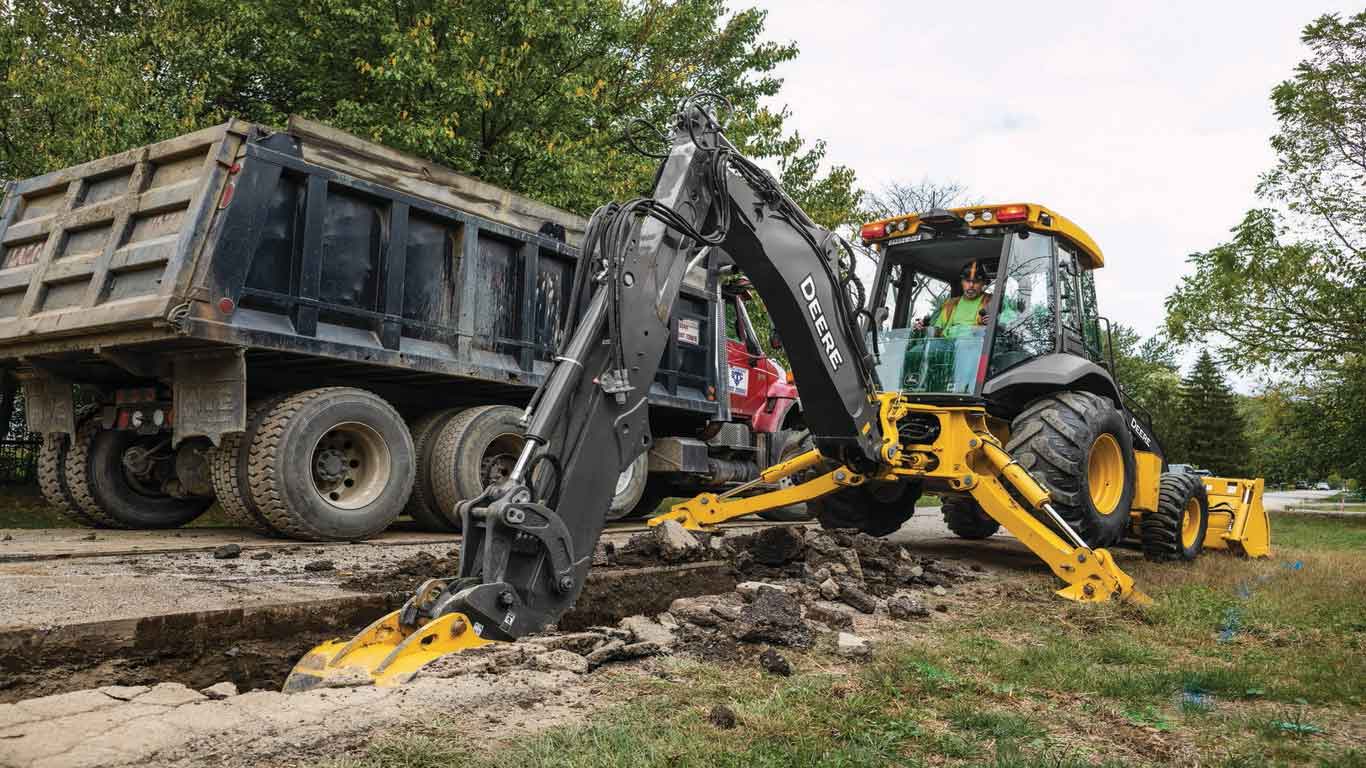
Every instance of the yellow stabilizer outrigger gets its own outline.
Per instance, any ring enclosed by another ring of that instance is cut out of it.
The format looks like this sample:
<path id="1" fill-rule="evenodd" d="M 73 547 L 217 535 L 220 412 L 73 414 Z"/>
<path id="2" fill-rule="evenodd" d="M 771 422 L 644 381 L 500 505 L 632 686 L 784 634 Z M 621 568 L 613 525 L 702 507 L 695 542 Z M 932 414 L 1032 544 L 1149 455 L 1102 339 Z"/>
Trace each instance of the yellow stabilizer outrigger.
<path id="1" fill-rule="evenodd" d="M 369 682 L 380 686 L 397 685 L 408 681 L 422 667 L 434 660 L 448 654 L 488 645 L 495 642 L 481 638 L 464 614 L 450 613 L 418 625 L 406 626 L 401 617 L 413 607 L 415 601 L 429 599 L 440 593 L 444 580 L 431 579 L 419 588 L 418 595 L 402 608 L 378 619 L 350 641 L 332 640 L 319 644 L 297 662 L 283 685 L 283 692 L 298 692 L 325 685 L 351 685 Z"/>
<path id="2" fill-rule="evenodd" d="M 1264 479 L 1248 479 L 1205 477 L 1204 482 L 1208 503 L 1208 523 L 1203 544 L 1206 549 L 1225 549 L 1246 557 L 1256 558 L 1270 556 L 1270 539 L 1269 520 L 1263 504 Z"/>
<path id="3" fill-rule="evenodd" d="M 825 461 L 816 449 L 769 468 L 752 481 L 721 494 L 703 494 L 679 504 L 648 521 L 652 527 L 672 518 L 690 529 L 702 529 L 730 519 L 811 500 L 870 480 L 891 481 L 913 478 L 949 492 L 969 493 L 985 511 L 1042 559 L 1067 586 L 1057 593 L 1068 599 L 1099 602 L 1117 598 L 1143 603 L 1150 602 L 1105 549 L 1091 549 L 1051 507 L 1049 492 L 1009 456 L 986 426 L 987 415 L 982 407 L 942 407 L 908 403 L 895 393 L 881 394 L 883 434 L 889 436 L 882 452 L 888 463 L 879 475 L 865 476 L 843 466 L 796 485 L 753 496 L 740 496 L 748 489 L 821 468 Z M 937 418 L 941 429 L 932 444 L 900 446 L 896 424 L 912 412 Z M 1007 484 L 1045 519 L 1025 510 L 1006 488 Z"/>

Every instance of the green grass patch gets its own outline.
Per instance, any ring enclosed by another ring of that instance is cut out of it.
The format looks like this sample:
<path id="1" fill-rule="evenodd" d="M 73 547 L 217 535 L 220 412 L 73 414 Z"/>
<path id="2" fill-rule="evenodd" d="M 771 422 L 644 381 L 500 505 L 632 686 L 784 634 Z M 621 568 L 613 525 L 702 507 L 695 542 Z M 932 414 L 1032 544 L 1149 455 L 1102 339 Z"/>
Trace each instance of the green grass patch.
<path id="1" fill-rule="evenodd" d="M 1321 551 L 1366 551 L 1366 515 L 1359 517 L 1332 517 L 1273 513 L 1271 520 L 1272 546 L 1300 549 L 1311 549 Z"/>
<path id="2" fill-rule="evenodd" d="M 36 486 L 0 486 L 0 528 L 36 529 L 78 527 L 78 525 L 68 520 L 47 503 Z"/>

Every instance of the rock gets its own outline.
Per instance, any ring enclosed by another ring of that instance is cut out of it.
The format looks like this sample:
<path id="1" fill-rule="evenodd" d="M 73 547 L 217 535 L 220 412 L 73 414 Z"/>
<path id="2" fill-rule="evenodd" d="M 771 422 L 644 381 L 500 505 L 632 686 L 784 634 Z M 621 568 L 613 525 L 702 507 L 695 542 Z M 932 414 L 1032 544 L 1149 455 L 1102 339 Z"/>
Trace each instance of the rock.
<path id="1" fill-rule="evenodd" d="M 723 621 L 732 622 L 739 620 L 741 614 L 740 609 L 728 604 L 720 603 L 711 606 L 710 610 L 711 614 Z"/>
<path id="2" fill-rule="evenodd" d="M 704 627 L 713 627 L 717 625 L 717 617 L 713 612 L 711 606 L 695 598 L 677 598 L 669 605 L 669 613 L 680 621 Z"/>
<path id="3" fill-rule="evenodd" d="M 793 669 L 789 661 L 775 650 L 770 648 L 761 653 L 759 659 L 760 666 L 769 673 L 781 676 L 791 676 Z"/>
<path id="4" fill-rule="evenodd" d="M 303 566 L 303 570 L 307 572 L 322 572 L 334 570 L 334 564 L 331 560 L 320 560 L 310 561 Z"/>
<path id="5" fill-rule="evenodd" d="M 894 596 L 887 601 L 888 614 L 894 619 L 903 620 L 928 616 L 930 612 L 921 603 L 909 594 L 901 593 Z"/>
<path id="6" fill-rule="evenodd" d="M 651 642 L 662 648 L 670 648 L 676 643 L 675 636 L 672 630 L 653 620 L 642 615 L 626 617 L 619 623 L 620 627 L 631 632 L 636 642 Z"/>
<path id="7" fill-rule="evenodd" d="M 858 552 L 851 549 L 843 549 L 840 554 L 840 558 L 843 564 L 848 570 L 849 575 L 860 582 L 864 581 L 865 576 Z"/>
<path id="8" fill-rule="evenodd" d="M 943 596 L 947 595 L 947 590 L 943 586 L 937 585 L 932 589 L 933 593 L 937 596 Z"/>
<path id="9" fill-rule="evenodd" d="M 149 690 L 137 696 L 132 701 L 137 704 L 175 707 L 185 704 L 205 700 L 205 696 L 178 683 L 162 682 L 152 686 Z"/>
<path id="10" fill-rule="evenodd" d="M 922 577 L 924 573 L 923 567 L 916 565 L 911 568 L 911 575 L 916 578 Z"/>
<path id="11" fill-rule="evenodd" d="M 727 730 L 735 728 L 737 720 L 734 712 L 728 707 L 721 704 L 714 705 L 708 714 L 708 721 L 713 725 L 719 728 Z"/>
<path id="12" fill-rule="evenodd" d="M 820 567 L 813 571 L 810 577 L 812 581 L 819 584 L 832 577 L 832 573 L 828 567 Z"/>
<path id="13" fill-rule="evenodd" d="M 271 552 L 267 551 L 258 551 L 250 556 L 252 560 L 263 561 L 271 559 L 273 556 Z"/>
<path id="14" fill-rule="evenodd" d="M 805 545 L 802 528 L 791 526 L 765 528 L 754 536 L 749 546 L 749 551 L 755 562 L 769 566 L 780 566 L 797 559 L 802 555 Z"/>
<path id="15" fill-rule="evenodd" d="M 875 612 L 878 600 L 867 592 L 851 583 L 845 583 L 840 586 L 839 599 L 863 613 L 870 614 Z"/>
<path id="16" fill-rule="evenodd" d="M 853 618 L 846 608 L 837 604 L 818 602 L 813 602 L 807 606 L 806 611 L 807 618 L 837 629 L 842 628 L 851 628 L 853 624 Z"/>
<path id="17" fill-rule="evenodd" d="M 777 590 L 760 590 L 752 603 L 747 604 L 740 612 L 739 619 L 731 629 L 736 639 L 747 642 L 765 642 L 777 645 L 800 647 L 810 647 L 814 641 L 812 630 L 802 619 L 800 603 L 793 595 Z"/>
<path id="18" fill-rule="evenodd" d="M 0 540 L 6 542 L 13 541 L 13 536 L 8 533 L 3 536 Z"/>
<path id="19" fill-rule="evenodd" d="M 585 657 L 567 650 L 553 650 L 533 656 L 528 663 L 532 668 L 555 671 L 565 671 L 580 675 L 588 673 L 590 667 L 589 662 Z"/>
<path id="20" fill-rule="evenodd" d="M 625 645 L 620 649 L 618 658 L 625 659 L 641 658 L 647 656 L 660 655 L 666 653 L 667 649 L 658 643 L 651 641 L 642 641 Z"/>
<path id="21" fill-rule="evenodd" d="M 747 602 L 752 602 L 761 590 L 766 589 L 781 591 L 787 591 L 782 587 L 777 585 L 756 581 L 748 581 L 737 584 L 735 591 Z"/>
<path id="22" fill-rule="evenodd" d="M 675 561 L 684 559 L 702 547 L 695 536 L 675 520 L 668 520 L 653 528 L 653 533 L 663 558 L 667 561 Z"/>
<path id="23" fill-rule="evenodd" d="M 655 620 L 661 625 L 671 630 L 676 630 L 680 625 L 678 621 L 672 615 L 667 612 L 656 615 Z"/>
<path id="24" fill-rule="evenodd" d="M 935 611 L 942 613 L 948 613 L 949 609 L 948 604 L 940 603 L 935 606 Z"/>
<path id="25" fill-rule="evenodd" d="M 202 689 L 199 692 L 211 700 L 219 700 L 229 698 L 238 694 L 237 686 L 231 681 L 223 681 Z"/>
<path id="26" fill-rule="evenodd" d="M 857 658 L 865 658 L 871 655 L 872 649 L 870 641 L 857 635 L 845 632 L 840 632 L 837 639 L 837 653 L 842 656 Z"/>
<path id="27" fill-rule="evenodd" d="M 564 650 L 583 656 L 588 654 L 611 639 L 606 633 L 595 631 L 571 632 L 573 633 L 554 634 L 538 637 L 527 638 L 524 642 L 528 645 L 535 645 L 547 651 Z"/>
<path id="28" fill-rule="evenodd" d="M 840 588 L 833 578 L 828 577 L 819 584 L 820 594 L 825 598 L 831 600 L 837 599 L 840 594 Z"/>
<path id="29" fill-rule="evenodd" d="M 241 553 L 241 546 L 235 543 L 231 543 L 217 547 L 213 552 L 214 559 L 234 559 L 239 557 Z"/>
<path id="30" fill-rule="evenodd" d="M 621 640 L 611 640 L 587 655 L 586 658 L 590 665 L 597 666 L 619 657 L 622 649 L 626 647 L 626 643 Z"/>
<path id="31" fill-rule="evenodd" d="M 713 555 L 722 556 L 727 551 L 728 547 L 724 539 L 720 534 L 715 534 L 708 540 L 707 547 L 708 551 Z"/>

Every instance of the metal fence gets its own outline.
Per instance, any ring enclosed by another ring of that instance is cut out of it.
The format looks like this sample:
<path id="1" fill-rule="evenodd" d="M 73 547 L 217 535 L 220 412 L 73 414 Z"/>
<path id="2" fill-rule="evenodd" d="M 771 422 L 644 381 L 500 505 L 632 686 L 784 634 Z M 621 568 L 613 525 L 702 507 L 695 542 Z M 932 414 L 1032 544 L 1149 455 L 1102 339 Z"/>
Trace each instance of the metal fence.
<path id="1" fill-rule="evenodd" d="M 12 485 L 35 484 L 37 480 L 37 462 L 41 439 L 0 439 L 0 485 Z"/>

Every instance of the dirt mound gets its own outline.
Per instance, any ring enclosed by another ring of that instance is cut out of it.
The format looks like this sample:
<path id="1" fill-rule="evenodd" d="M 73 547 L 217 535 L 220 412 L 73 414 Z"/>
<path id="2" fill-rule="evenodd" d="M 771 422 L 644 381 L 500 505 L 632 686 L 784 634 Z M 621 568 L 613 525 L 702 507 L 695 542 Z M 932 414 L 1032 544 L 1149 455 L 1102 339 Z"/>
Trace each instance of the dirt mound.
<path id="1" fill-rule="evenodd" d="M 443 558 L 426 552 L 421 552 L 398 561 L 343 580 L 340 585 L 345 589 L 361 592 L 380 594 L 411 593 L 424 581 L 431 578 L 446 578 L 459 575 L 459 550 L 450 550 Z"/>

